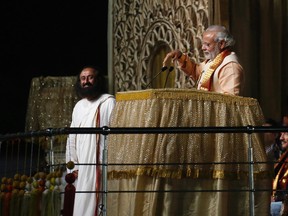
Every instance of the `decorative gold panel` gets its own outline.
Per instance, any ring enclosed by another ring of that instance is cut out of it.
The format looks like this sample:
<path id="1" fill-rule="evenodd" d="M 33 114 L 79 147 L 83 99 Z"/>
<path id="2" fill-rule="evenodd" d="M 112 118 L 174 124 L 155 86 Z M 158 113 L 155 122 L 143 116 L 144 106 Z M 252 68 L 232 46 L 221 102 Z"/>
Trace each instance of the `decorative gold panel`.
<path id="1" fill-rule="evenodd" d="M 116 0 L 113 4 L 112 17 L 113 15 L 113 58 L 114 88 L 115 92 L 121 91 L 146 89 L 152 78 L 160 71 L 162 65 L 162 61 L 165 55 L 164 51 L 178 49 L 189 54 L 196 61 L 201 61 L 203 54 L 201 50 L 201 36 L 203 31 L 208 25 L 208 0 L 132 0 Z M 181 72 L 177 68 L 173 72 L 173 82 L 169 87 L 175 88 L 188 87 L 192 87 L 193 83 Z"/>

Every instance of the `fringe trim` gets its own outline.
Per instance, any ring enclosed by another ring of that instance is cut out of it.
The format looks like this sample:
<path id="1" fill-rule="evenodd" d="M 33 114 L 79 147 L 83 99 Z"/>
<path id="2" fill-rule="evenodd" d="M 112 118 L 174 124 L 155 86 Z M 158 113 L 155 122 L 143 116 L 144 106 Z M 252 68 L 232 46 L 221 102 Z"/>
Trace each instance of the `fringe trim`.
<path id="1" fill-rule="evenodd" d="M 213 92 L 209 92 L 201 90 L 190 89 L 165 88 L 167 89 L 151 89 L 136 91 L 120 92 L 116 93 L 116 102 L 125 101 L 143 100 L 152 99 L 171 99 L 188 100 L 207 101 L 205 100 L 214 101 L 228 103 L 233 103 L 241 105 L 259 106 L 258 101 L 254 98 L 238 96 Z"/>
<path id="2" fill-rule="evenodd" d="M 248 171 L 241 171 L 235 172 L 220 170 L 204 170 L 187 168 L 185 169 L 159 169 L 148 167 L 143 168 L 138 168 L 135 170 L 115 171 L 117 170 L 109 171 L 108 174 L 108 179 L 127 179 L 134 178 L 137 176 L 149 176 L 159 178 L 167 178 L 180 179 L 184 178 L 201 179 L 203 178 L 208 179 L 217 179 L 242 180 L 246 180 L 250 177 Z M 254 178 L 257 179 L 273 179 L 273 172 L 264 171 L 262 172 L 254 172 Z"/>

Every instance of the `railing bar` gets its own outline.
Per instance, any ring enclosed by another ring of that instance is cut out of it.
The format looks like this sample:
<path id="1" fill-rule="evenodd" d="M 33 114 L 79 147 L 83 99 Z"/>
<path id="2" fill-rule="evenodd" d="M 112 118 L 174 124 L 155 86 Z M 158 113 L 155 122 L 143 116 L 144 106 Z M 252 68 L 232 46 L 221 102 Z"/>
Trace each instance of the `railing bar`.
<path id="1" fill-rule="evenodd" d="M 99 133 L 104 135 L 113 134 L 162 134 L 175 133 L 179 134 L 192 133 L 252 133 L 275 132 L 288 132 L 288 127 L 281 127 L 253 126 L 249 126 L 235 127 L 126 127 L 120 128 L 122 127 L 116 128 L 110 127 L 90 128 L 49 128 L 45 130 L 33 131 L 21 133 L 12 134 L 0 135 L 0 141 L 9 139 L 18 138 L 26 138 L 42 136 L 50 136 L 64 134 L 80 134 Z"/>

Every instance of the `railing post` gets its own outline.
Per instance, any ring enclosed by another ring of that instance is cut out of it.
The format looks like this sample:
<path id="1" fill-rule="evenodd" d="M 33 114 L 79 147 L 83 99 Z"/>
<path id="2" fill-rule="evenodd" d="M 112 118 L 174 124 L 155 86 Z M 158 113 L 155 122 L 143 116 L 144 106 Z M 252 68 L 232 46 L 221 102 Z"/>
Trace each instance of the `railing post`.
<path id="1" fill-rule="evenodd" d="M 254 216 L 255 215 L 254 204 L 255 203 L 254 196 L 255 189 L 254 184 L 254 165 L 253 152 L 252 141 L 252 137 L 253 133 L 249 133 L 248 148 L 248 152 L 249 170 L 249 208 L 250 216 Z M 252 129 L 253 131 L 253 128 Z"/>
<path id="2" fill-rule="evenodd" d="M 103 193 L 102 194 L 102 205 L 101 212 L 103 216 L 106 216 L 107 212 L 107 174 L 108 158 L 107 141 L 107 135 L 104 135 L 105 138 L 104 139 L 103 157 L 102 166 L 102 189 Z"/>

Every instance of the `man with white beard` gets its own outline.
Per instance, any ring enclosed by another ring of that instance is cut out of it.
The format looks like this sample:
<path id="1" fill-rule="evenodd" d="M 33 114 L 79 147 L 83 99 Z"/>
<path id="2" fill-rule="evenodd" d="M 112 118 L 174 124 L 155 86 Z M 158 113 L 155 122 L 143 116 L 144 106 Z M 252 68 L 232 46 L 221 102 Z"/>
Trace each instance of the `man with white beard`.
<path id="1" fill-rule="evenodd" d="M 199 64 L 193 62 L 189 59 L 188 55 L 178 50 L 175 50 L 167 54 L 163 62 L 163 67 L 168 65 L 171 61 L 177 63 L 180 70 L 186 73 L 195 83 L 195 87 L 200 90 L 203 90 L 235 95 L 241 95 L 242 93 L 244 77 L 244 71 L 242 67 L 239 63 L 236 54 L 232 50 L 235 41 L 230 33 L 224 26 L 213 25 L 210 26 L 204 31 L 202 39 L 202 48 L 206 60 Z"/>

